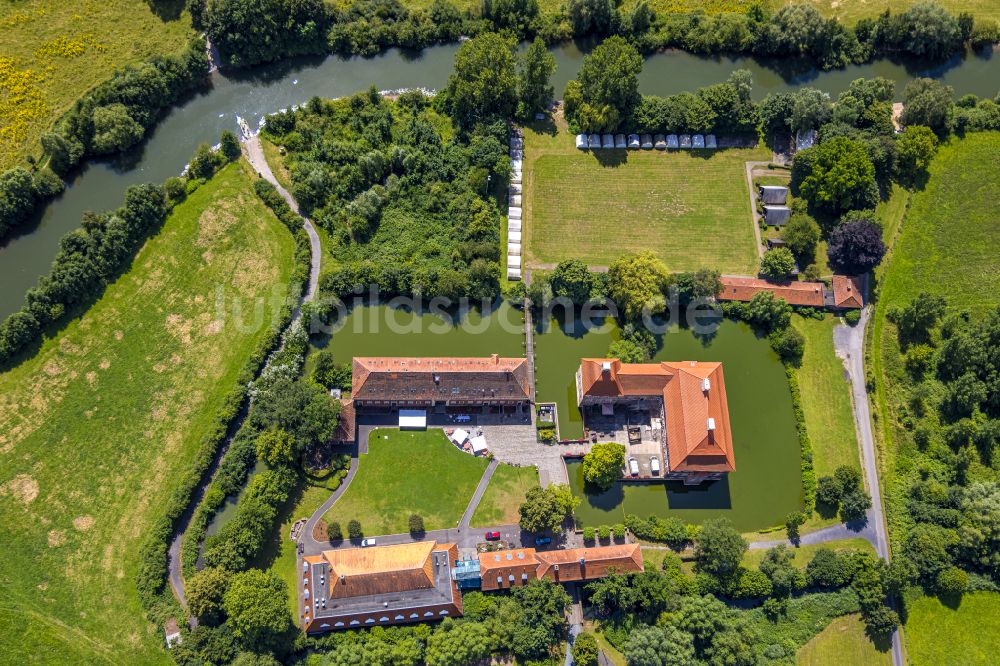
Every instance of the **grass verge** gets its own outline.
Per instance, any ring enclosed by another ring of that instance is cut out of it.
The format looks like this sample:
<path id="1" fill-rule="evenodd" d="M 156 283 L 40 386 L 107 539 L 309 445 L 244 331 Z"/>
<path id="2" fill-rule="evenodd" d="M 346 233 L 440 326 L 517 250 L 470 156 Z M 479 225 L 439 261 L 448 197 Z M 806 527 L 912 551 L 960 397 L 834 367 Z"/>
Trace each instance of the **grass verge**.
<path id="1" fill-rule="evenodd" d="M 965 594 L 957 606 L 951 607 L 941 602 L 937 597 L 921 596 L 909 604 L 907 625 L 908 653 L 912 666 L 969 666 L 994 664 L 1000 649 L 1000 594 L 988 592 Z"/>
<path id="2" fill-rule="evenodd" d="M 166 663 L 160 628 L 146 622 L 134 585 L 142 540 L 194 458 L 200 442 L 252 352 L 269 330 L 267 324 L 283 303 L 270 300 L 271 285 L 287 281 L 293 250 L 292 237 L 255 197 L 246 173 L 236 164 L 225 169 L 172 212 L 159 235 L 148 241 L 135 259 L 131 271 L 115 282 L 89 311 L 46 342 L 35 357 L 0 376 L 0 456 L 0 520 L 10 531 L 0 563 L 0 583 L 6 603 L 0 614 L 0 651 L 14 663 L 115 663 L 125 653 L 133 664 Z M 215 308 L 220 292 L 227 302 L 261 303 L 261 325 L 244 327 Z"/>
<path id="3" fill-rule="evenodd" d="M 826 315 L 823 320 L 793 316 L 793 325 L 806 339 L 802 363 L 797 372 L 806 425 L 813 451 L 813 464 L 817 477 L 831 475 L 838 466 L 845 465 L 860 469 L 859 451 L 854 422 L 849 386 L 842 361 L 835 354 L 833 343 L 833 329 L 840 323 L 837 317 Z"/>

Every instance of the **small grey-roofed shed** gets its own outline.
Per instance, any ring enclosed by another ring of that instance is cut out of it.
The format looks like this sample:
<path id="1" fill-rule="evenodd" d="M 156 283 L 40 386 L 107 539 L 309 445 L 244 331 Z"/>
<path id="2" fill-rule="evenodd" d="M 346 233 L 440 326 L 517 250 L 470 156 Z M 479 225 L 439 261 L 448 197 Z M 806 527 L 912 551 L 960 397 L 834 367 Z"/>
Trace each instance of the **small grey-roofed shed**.
<path id="1" fill-rule="evenodd" d="M 641 148 L 645 150 L 649 150 L 654 147 L 652 135 L 648 134 L 643 134 L 641 138 Z"/>
<path id="2" fill-rule="evenodd" d="M 759 187 L 759 196 L 763 204 L 772 205 L 785 205 L 787 198 L 788 188 L 783 186 L 763 185 Z"/>
<path id="3" fill-rule="evenodd" d="M 508 232 L 515 232 L 513 231 L 521 232 L 521 220 L 517 219 L 508 219 Z"/>
<path id="4" fill-rule="evenodd" d="M 791 213 L 791 209 L 786 206 L 764 206 L 765 220 L 768 225 L 778 226 L 782 226 L 787 223 Z"/>
<path id="5" fill-rule="evenodd" d="M 628 134 L 628 148 L 634 150 L 640 148 L 641 144 L 639 135 L 635 134 Z"/>
<path id="6" fill-rule="evenodd" d="M 664 134 L 656 134 L 654 137 L 654 147 L 658 150 L 666 150 L 667 146 Z"/>
<path id="7" fill-rule="evenodd" d="M 692 136 L 692 142 L 693 148 L 698 149 L 705 149 L 705 144 L 704 135 L 697 134 Z"/>
<path id="8" fill-rule="evenodd" d="M 623 149 L 627 148 L 626 138 L 624 134 L 616 134 L 615 137 L 615 149 Z"/>
<path id="9" fill-rule="evenodd" d="M 576 137 L 576 148 L 579 149 L 584 150 L 588 148 L 588 138 L 586 134 L 578 134 Z"/>
<path id="10" fill-rule="evenodd" d="M 615 147 L 614 136 L 611 134 L 604 134 L 602 138 L 602 148 L 607 149 L 612 149 Z"/>
<path id="11" fill-rule="evenodd" d="M 667 146 L 670 149 L 678 149 L 680 144 L 679 145 L 679 140 L 677 134 L 671 134 L 666 136 Z"/>
<path id="12" fill-rule="evenodd" d="M 692 140 L 690 135 L 682 134 L 679 138 L 680 148 L 685 149 L 690 149 L 692 146 Z"/>
<path id="13" fill-rule="evenodd" d="M 714 149 L 718 148 L 716 138 L 714 134 L 710 134 L 705 136 L 706 148 Z"/>
<path id="14" fill-rule="evenodd" d="M 597 149 L 601 148 L 601 139 L 600 135 L 596 134 L 591 134 L 588 140 L 588 144 L 589 148 L 593 149 Z"/>

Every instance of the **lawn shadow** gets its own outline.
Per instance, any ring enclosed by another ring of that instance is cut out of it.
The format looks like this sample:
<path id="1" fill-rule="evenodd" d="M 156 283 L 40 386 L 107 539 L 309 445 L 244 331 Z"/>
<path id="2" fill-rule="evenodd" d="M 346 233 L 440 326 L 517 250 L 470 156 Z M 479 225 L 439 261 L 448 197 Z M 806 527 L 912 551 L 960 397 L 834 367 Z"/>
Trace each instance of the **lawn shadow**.
<path id="1" fill-rule="evenodd" d="M 609 168 L 619 167 L 627 163 L 628 159 L 628 151 L 624 149 L 612 149 L 610 150 L 596 150 L 591 152 L 595 159 L 602 167 Z"/>
<path id="2" fill-rule="evenodd" d="M 526 127 L 537 134 L 553 137 L 557 135 L 558 129 L 552 117 L 551 113 L 546 113 L 544 120 L 534 120 L 526 124 Z"/>

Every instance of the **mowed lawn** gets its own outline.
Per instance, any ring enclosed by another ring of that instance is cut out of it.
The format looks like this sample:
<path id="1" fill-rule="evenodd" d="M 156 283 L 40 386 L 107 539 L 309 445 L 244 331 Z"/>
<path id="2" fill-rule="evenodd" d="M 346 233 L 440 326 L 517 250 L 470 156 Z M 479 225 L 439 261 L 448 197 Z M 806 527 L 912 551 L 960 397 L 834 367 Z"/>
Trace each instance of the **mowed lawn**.
<path id="1" fill-rule="evenodd" d="M 891 264 L 885 275 L 880 301 L 903 306 L 923 290 L 946 297 L 950 307 L 982 311 L 1000 304 L 1000 263 L 997 252 L 997 241 L 1000 237 L 1000 132 L 969 133 L 966 138 L 953 140 L 942 148 L 930 167 L 930 177 L 925 189 L 915 194 L 906 213 L 902 231 L 891 256 Z"/>
<path id="2" fill-rule="evenodd" d="M 49 0 L 8 0 L 0 4 L 0 111 L 0 170 L 14 166 L 26 154 L 39 152 L 39 138 L 84 92 L 110 77 L 114 70 L 154 55 L 180 51 L 194 34 L 187 13 L 177 16 L 165 11 L 162 18 L 151 12 L 150 5 L 180 7 L 182 2 L 148 2 L 144 0 L 75 0 L 71 2 L 53 2 Z"/>
<path id="3" fill-rule="evenodd" d="M 675 272 L 710 267 L 726 273 L 755 274 L 758 259 L 744 167 L 747 160 L 767 160 L 771 154 L 764 149 L 709 151 L 634 151 L 616 150 L 585 152 L 575 149 L 574 138 L 560 122 L 558 133 L 552 125 L 525 130 L 524 201 L 527 265 L 553 264 L 574 257 L 590 265 L 605 266 L 625 252 L 653 251 Z"/>
<path id="4" fill-rule="evenodd" d="M 471 520 L 471 525 L 475 527 L 485 527 L 517 523 L 520 519 L 519 508 L 529 490 L 539 485 L 537 468 L 533 466 L 525 467 L 517 467 L 501 464 L 495 471 L 480 503 Z"/>
<path id="5" fill-rule="evenodd" d="M 964 595 L 956 608 L 945 605 L 936 597 L 920 596 L 908 606 L 909 615 L 906 623 L 907 651 L 911 666 L 983 666 L 997 663 L 997 656 L 1000 652 L 1000 593 L 979 592 Z"/>
<path id="6" fill-rule="evenodd" d="M 203 436 L 273 315 L 272 285 L 287 283 L 293 259 L 292 236 L 257 199 L 243 165 L 231 165 L 174 210 L 159 234 L 144 245 L 129 272 L 113 284 L 92 308 L 46 342 L 35 357 L 0 375 L 0 522 L 4 527 L 0 575 L 0 662 L 13 664 L 172 663 L 163 648 L 162 628 L 146 623 L 135 588 L 140 546 L 182 475 L 192 463 Z M 262 324 L 237 326 L 233 317 L 216 311 L 217 298 L 223 294 L 227 303 L 243 298 L 243 312 L 252 312 L 255 300 L 261 299 Z"/>
<path id="7" fill-rule="evenodd" d="M 485 459 L 464 453 L 448 441 L 442 430 L 404 431 L 393 429 L 377 429 L 370 434 L 367 454 L 361 455 L 356 476 L 346 492 L 324 517 L 328 523 L 339 522 L 346 537 L 348 522 L 353 519 L 359 520 L 366 536 L 404 533 L 408 531 L 408 519 L 411 514 L 418 514 L 423 518 L 425 530 L 430 530 L 456 527 L 474 492 L 488 463 Z"/>
<path id="8" fill-rule="evenodd" d="M 840 319 L 827 314 L 822 321 L 797 316 L 793 317 L 793 327 L 805 336 L 805 349 L 801 366 L 797 371 L 807 431 L 812 445 L 814 466 L 817 476 L 831 475 L 838 466 L 845 465 L 860 469 L 859 450 L 853 416 L 850 388 L 841 359 L 836 356 L 833 343 L 833 329 L 840 323 Z"/>
<path id="9" fill-rule="evenodd" d="M 796 665 L 801 666 L 838 666 L 844 664 L 855 666 L 889 666 L 892 662 L 891 652 L 884 646 L 876 646 L 866 633 L 865 626 L 859 614 L 850 614 L 833 620 L 825 629 L 814 637 L 796 652 Z"/>

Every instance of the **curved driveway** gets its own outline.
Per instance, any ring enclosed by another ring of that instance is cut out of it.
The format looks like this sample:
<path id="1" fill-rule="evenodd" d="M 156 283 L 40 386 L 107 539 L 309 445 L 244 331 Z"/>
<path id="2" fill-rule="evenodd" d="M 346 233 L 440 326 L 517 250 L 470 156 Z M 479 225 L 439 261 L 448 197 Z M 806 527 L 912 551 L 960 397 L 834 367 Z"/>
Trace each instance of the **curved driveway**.
<path id="1" fill-rule="evenodd" d="M 168 550 L 168 580 L 174 594 L 183 607 L 187 607 L 182 569 L 181 550 L 183 536 L 187 529 L 195 508 L 200 502 L 218 467 L 219 462 L 230 444 L 227 440 L 217 455 L 210 474 L 204 482 L 197 490 L 187 510 L 176 528 Z M 244 154 L 251 165 L 261 177 L 269 181 L 295 212 L 301 216 L 297 205 L 291 195 L 278 183 L 265 159 L 259 136 L 246 137 Z M 321 249 L 319 237 L 309 219 L 302 217 L 304 226 L 310 242 L 311 253 L 309 281 L 302 302 L 312 301 L 317 292 L 321 266 Z M 352 468 L 341 487 L 345 491 L 357 467 L 357 458 L 355 454 L 351 463 Z M 301 310 L 297 306 L 293 315 L 293 322 L 301 316 Z M 196 622 L 193 618 L 189 621 L 193 626 Z M 340 491 L 333 493 L 338 499 Z M 233 434 L 239 428 L 232 428 Z"/>

